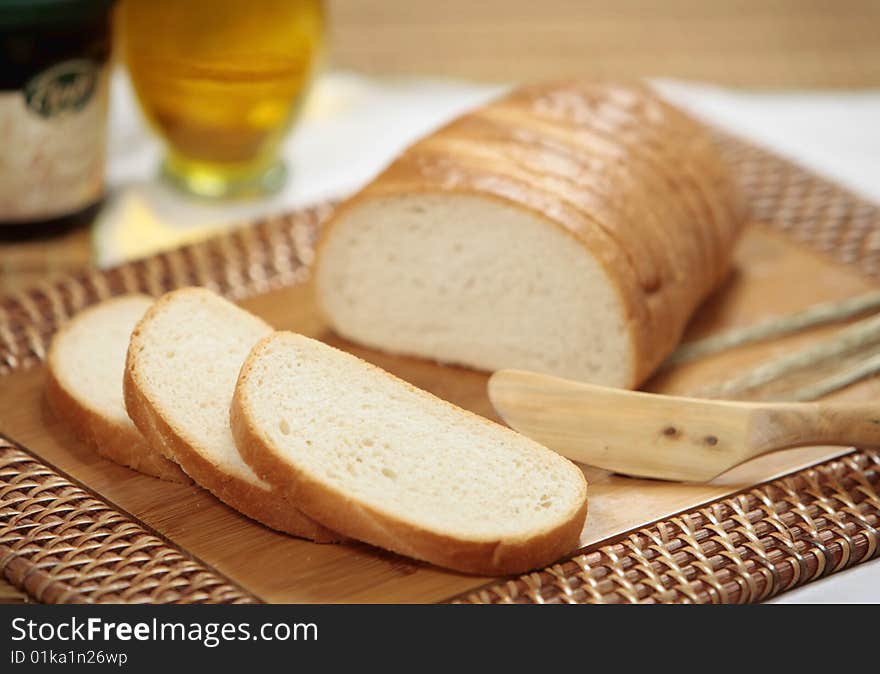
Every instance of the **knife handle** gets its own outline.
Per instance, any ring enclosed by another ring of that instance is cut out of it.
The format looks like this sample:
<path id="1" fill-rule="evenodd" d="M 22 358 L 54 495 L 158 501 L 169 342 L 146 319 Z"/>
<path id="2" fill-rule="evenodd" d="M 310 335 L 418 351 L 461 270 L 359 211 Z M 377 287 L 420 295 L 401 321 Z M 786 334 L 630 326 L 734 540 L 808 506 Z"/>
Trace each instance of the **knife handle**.
<path id="1" fill-rule="evenodd" d="M 871 447 L 880 446 L 880 405 L 860 403 L 755 403 L 748 435 L 748 443 L 751 457 L 782 449 L 814 445 L 823 445 Z"/>

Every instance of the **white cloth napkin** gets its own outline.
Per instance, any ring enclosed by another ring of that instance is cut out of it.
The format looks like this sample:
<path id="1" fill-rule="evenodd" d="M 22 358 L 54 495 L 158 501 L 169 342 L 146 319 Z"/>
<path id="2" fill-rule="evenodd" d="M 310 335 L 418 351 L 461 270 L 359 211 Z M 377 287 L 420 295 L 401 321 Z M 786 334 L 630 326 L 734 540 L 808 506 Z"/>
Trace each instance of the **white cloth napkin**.
<path id="1" fill-rule="evenodd" d="M 853 92 L 756 92 L 731 90 L 711 85 L 657 79 L 653 84 L 668 98 L 706 120 L 774 150 L 826 176 L 875 201 L 880 201 L 880 91 L 872 90 Z"/>

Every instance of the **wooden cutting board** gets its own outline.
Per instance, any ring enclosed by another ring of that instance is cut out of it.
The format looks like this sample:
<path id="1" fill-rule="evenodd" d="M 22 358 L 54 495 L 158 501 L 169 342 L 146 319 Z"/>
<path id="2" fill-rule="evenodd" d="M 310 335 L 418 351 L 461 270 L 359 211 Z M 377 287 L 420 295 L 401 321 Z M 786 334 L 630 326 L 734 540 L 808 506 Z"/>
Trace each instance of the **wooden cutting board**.
<path id="1" fill-rule="evenodd" d="M 102 459 L 78 441 L 50 415 L 43 398 L 44 369 L 40 366 L 4 377 L 0 394 L 0 432 L 83 483 L 267 602 L 429 602 L 443 600 L 486 583 L 489 579 L 453 573 L 362 545 L 318 545 L 276 533 L 243 517 L 197 487 L 163 483 Z M 737 266 L 727 283 L 703 307 L 689 329 L 689 338 L 751 323 L 765 317 L 792 312 L 814 303 L 857 295 L 871 288 L 871 284 L 852 270 L 800 246 L 756 223 L 749 227 L 737 251 Z M 584 467 L 590 486 L 590 511 L 580 542 L 586 547 L 662 518 L 847 451 L 828 447 L 792 450 L 748 462 L 704 486 L 631 479 Z M 306 283 L 251 298 L 242 304 L 279 328 L 295 330 L 344 348 L 441 397 L 491 418 L 496 418 L 485 394 L 486 374 L 361 349 L 332 335 L 316 314 L 311 286 Z M 724 353 L 668 372 L 648 384 L 650 390 L 680 393 L 730 377 L 747 366 L 825 336 L 837 328 L 833 327 Z M 863 399 L 879 397 L 880 383 L 869 380 L 846 390 L 840 397 Z"/>

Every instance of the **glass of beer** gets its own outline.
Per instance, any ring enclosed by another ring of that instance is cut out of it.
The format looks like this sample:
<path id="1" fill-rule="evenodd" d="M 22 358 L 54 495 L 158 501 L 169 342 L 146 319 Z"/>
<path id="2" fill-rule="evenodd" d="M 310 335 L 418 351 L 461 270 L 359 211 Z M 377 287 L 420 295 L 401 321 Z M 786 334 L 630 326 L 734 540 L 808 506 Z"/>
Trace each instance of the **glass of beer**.
<path id="1" fill-rule="evenodd" d="M 279 146 L 304 99 L 321 52 L 324 22 L 321 0 L 124 0 L 119 9 L 122 49 L 139 102 L 150 123 L 166 143 L 167 151 L 161 172 L 173 183 L 191 193 L 208 197 L 234 197 L 264 194 L 278 190 L 284 184 L 285 168 L 279 157 Z"/>

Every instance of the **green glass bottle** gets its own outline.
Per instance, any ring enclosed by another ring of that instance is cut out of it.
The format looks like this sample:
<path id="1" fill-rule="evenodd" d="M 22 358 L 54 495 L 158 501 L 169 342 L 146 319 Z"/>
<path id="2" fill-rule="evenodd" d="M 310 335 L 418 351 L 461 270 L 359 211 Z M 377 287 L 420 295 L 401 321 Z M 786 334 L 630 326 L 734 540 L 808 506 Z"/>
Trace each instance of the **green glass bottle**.
<path id="1" fill-rule="evenodd" d="M 90 223 L 103 200 L 111 35 L 111 0 L 0 0 L 0 239 L 26 238 L 56 233 Z"/>

